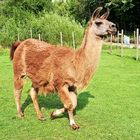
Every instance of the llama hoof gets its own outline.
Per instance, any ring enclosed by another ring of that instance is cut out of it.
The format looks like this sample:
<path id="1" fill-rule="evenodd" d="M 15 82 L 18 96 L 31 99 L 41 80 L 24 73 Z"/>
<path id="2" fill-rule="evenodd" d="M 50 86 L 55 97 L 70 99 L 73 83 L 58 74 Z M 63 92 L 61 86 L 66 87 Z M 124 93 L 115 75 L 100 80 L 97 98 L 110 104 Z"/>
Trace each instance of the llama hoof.
<path id="1" fill-rule="evenodd" d="M 52 120 L 56 118 L 56 114 L 55 116 L 54 112 L 52 112 L 50 117 L 51 119 Z"/>
<path id="2" fill-rule="evenodd" d="M 71 127 L 73 130 L 78 130 L 80 127 L 76 124 L 72 124 Z"/>
<path id="3" fill-rule="evenodd" d="M 22 112 L 18 114 L 19 118 L 24 118 L 24 114 Z"/>
<path id="4" fill-rule="evenodd" d="M 46 121 L 46 117 L 45 119 L 42 115 L 42 117 L 39 117 L 38 120 L 42 121 Z"/>

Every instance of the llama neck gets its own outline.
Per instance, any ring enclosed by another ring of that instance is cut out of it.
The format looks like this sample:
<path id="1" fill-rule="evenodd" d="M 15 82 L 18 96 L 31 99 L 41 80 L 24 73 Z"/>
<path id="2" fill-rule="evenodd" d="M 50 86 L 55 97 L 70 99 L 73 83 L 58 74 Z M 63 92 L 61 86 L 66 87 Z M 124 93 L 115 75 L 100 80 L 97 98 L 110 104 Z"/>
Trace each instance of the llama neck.
<path id="1" fill-rule="evenodd" d="M 96 59 L 101 57 L 100 56 L 102 45 L 102 41 L 100 37 L 97 37 L 92 29 L 88 29 L 87 33 L 85 35 L 83 40 L 82 45 L 81 47 L 83 48 L 83 52 L 85 53 L 86 58 L 90 60 L 94 63 L 93 59 L 94 60 L 98 60 Z"/>
<path id="2" fill-rule="evenodd" d="M 86 65 L 84 66 L 92 65 L 90 66 L 96 67 L 99 61 L 102 47 L 102 42 L 101 38 L 96 36 L 93 29 L 92 28 L 88 28 L 90 29 L 87 29 L 86 34 L 85 32 L 84 38 L 82 42 L 81 48 L 79 49 L 81 56 L 78 57 L 84 57 Z"/>
<path id="3" fill-rule="evenodd" d="M 102 46 L 102 42 L 101 38 L 97 37 L 94 33 L 93 30 L 90 29 L 89 28 L 85 34 L 81 47 L 82 48 L 78 48 L 80 49 L 76 51 L 76 55 L 75 60 L 76 64 L 75 66 L 77 71 L 77 75 L 78 87 L 81 89 L 86 86 L 91 78 L 94 74 L 97 66 L 99 62 L 101 51 Z"/>

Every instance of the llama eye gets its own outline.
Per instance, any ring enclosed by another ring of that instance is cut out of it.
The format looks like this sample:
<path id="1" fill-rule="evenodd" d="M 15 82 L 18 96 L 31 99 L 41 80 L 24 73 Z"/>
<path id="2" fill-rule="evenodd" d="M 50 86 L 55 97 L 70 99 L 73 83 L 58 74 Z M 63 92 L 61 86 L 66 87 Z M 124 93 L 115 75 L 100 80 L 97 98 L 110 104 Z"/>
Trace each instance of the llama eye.
<path id="1" fill-rule="evenodd" d="M 99 26 L 103 23 L 99 21 L 95 21 L 95 23 L 98 27 Z"/>

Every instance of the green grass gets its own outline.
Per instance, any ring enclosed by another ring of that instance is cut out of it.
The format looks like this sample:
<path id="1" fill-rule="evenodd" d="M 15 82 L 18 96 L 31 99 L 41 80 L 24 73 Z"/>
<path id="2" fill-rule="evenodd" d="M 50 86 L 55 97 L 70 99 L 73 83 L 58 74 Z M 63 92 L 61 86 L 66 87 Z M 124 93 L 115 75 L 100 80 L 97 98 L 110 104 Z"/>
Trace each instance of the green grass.
<path id="1" fill-rule="evenodd" d="M 9 59 L 9 54 L 8 50 L 0 50 L 0 140 L 79 140 L 77 139 L 84 140 L 140 140 L 140 61 L 134 61 L 135 49 L 128 49 L 124 50 L 124 57 L 122 58 L 117 55 L 119 51 L 114 49 L 112 55 L 108 54 L 108 49 L 103 49 L 100 65 L 94 78 L 90 83 L 88 87 L 84 91 L 79 94 L 78 99 L 78 104 L 76 113 L 75 117 L 77 122 L 81 127 L 79 131 L 74 131 L 70 129 L 66 113 L 64 117 L 53 120 L 50 119 L 50 114 L 53 110 L 62 106 L 62 105 L 57 96 L 58 95 L 52 95 L 45 97 L 39 97 L 39 101 L 42 108 L 43 113 L 47 119 L 46 121 L 42 122 L 38 121 L 36 115 L 33 105 L 30 98 L 28 96 L 28 91 L 30 87 L 30 83 L 27 81 L 23 92 L 22 105 L 24 102 L 25 114 L 25 119 L 18 119 L 13 94 L 13 75 L 12 64 Z"/>

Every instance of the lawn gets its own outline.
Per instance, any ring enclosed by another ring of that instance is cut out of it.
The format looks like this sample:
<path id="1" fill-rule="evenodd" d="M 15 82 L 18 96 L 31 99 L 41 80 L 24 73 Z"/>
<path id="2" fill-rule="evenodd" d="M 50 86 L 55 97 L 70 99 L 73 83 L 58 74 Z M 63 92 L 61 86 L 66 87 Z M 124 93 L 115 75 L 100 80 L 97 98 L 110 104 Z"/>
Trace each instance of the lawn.
<path id="1" fill-rule="evenodd" d="M 78 104 L 76 113 L 75 117 L 77 122 L 80 126 L 80 129 L 77 131 L 70 129 L 69 124 L 67 117 L 67 114 L 60 118 L 53 120 L 50 119 L 50 114 L 53 110 L 62 106 L 57 95 L 50 95 L 46 97 L 42 96 L 39 97 L 39 102 L 43 113 L 47 120 L 43 122 L 37 121 L 37 116 L 30 98 L 28 94 L 31 83 L 27 80 L 23 93 L 22 103 L 25 110 L 25 118 L 20 120 L 17 116 L 13 93 L 13 75 L 12 64 L 9 59 L 9 51 L 5 49 L 6 50 L 0 50 L 0 140 L 140 140 L 140 61 L 134 60 L 135 53 L 135 49 L 125 49 L 123 59 L 119 55 L 119 50 L 114 49 L 112 55 L 108 54 L 108 49 L 104 49 L 102 53 L 100 65 L 97 71 L 95 77 L 91 81 L 88 87 L 78 95 Z"/>

